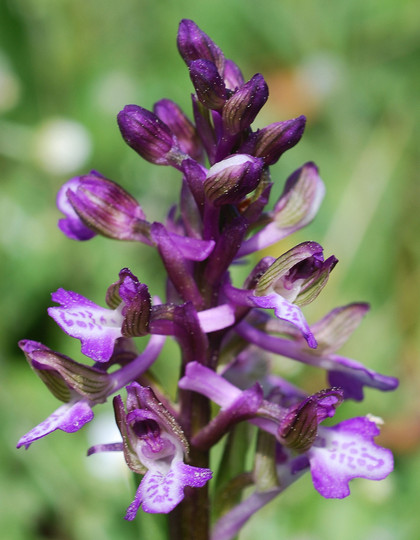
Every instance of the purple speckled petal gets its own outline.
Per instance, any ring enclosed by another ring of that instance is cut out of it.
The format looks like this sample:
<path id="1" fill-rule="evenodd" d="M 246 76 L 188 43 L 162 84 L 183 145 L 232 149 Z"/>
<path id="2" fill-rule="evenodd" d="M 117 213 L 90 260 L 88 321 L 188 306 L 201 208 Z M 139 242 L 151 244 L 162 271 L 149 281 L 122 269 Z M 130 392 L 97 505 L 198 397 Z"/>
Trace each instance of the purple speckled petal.
<path id="1" fill-rule="evenodd" d="M 58 192 L 56 201 L 58 209 L 67 217 L 58 220 L 58 225 L 61 231 L 68 237 L 73 240 L 82 241 L 88 240 L 95 236 L 96 232 L 93 231 L 84 224 L 79 217 L 70 203 L 67 196 L 67 191 L 70 190 L 76 191 L 80 183 L 80 179 L 76 177 L 71 179 L 62 186 Z"/>
<path id="2" fill-rule="evenodd" d="M 252 301 L 259 307 L 266 309 L 274 309 L 275 315 L 280 319 L 288 321 L 300 330 L 311 348 L 316 348 L 317 343 L 302 312 L 299 307 L 287 301 L 279 295 L 274 293 L 264 296 L 255 296 Z"/>
<path id="3" fill-rule="evenodd" d="M 184 497 L 184 489 L 186 486 L 197 487 L 202 487 L 212 476 L 211 470 L 207 469 L 193 467 L 185 464 L 181 461 L 172 462 L 171 470 L 165 475 L 149 470 L 142 479 L 134 500 L 127 510 L 125 520 L 133 520 L 141 504 L 144 511 L 150 513 L 168 513 L 180 503 Z"/>
<path id="4" fill-rule="evenodd" d="M 85 424 L 92 420 L 94 415 L 90 405 L 87 401 L 82 400 L 75 403 L 68 403 L 61 406 L 45 420 L 38 425 L 22 437 L 17 444 L 17 448 L 23 446 L 27 449 L 34 441 L 41 438 L 58 429 L 60 429 L 68 433 L 72 433 L 77 431 L 82 428 Z"/>
<path id="5" fill-rule="evenodd" d="M 308 454 L 314 486 L 321 495 L 327 498 L 344 498 L 350 494 L 349 481 L 354 478 L 359 477 L 374 480 L 383 480 L 393 469 L 393 459 L 391 451 L 375 444 L 372 439 L 379 434 L 379 430 L 375 423 L 365 417 L 358 417 L 342 422 L 331 428 L 319 428 L 320 446 L 315 445 L 309 450 Z"/>
<path id="6" fill-rule="evenodd" d="M 112 310 L 101 307 L 79 294 L 59 288 L 52 296 L 53 301 L 60 303 L 62 307 L 54 307 L 48 308 L 48 313 L 67 334 L 80 340 L 82 344 L 82 353 L 91 358 L 99 362 L 109 360 L 112 354 L 115 340 L 121 336 L 121 326 L 123 322 L 123 317 L 120 312 L 120 309 Z"/>

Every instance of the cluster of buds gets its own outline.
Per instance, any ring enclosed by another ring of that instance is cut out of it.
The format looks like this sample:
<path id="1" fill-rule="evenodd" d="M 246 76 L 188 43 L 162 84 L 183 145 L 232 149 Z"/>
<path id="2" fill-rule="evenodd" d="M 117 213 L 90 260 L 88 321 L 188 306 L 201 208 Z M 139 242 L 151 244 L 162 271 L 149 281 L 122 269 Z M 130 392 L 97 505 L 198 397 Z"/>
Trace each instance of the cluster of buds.
<path id="1" fill-rule="evenodd" d="M 64 405 L 19 440 L 18 447 L 26 446 L 57 429 L 73 433 L 93 419 L 93 408 L 126 386 L 126 400 L 119 394 L 114 397 L 115 416 L 122 441 L 92 446 L 88 455 L 103 451 L 122 451 L 129 469 L 144 476 L 125 518 L 134 519 L 140 507 L 147 513 L 174 513 L 179 525 L 171 525 L 172 538 L 231 540 L 250 516 L 307 471 L 311 472 L 315 489 L 326 498 L 343 498 L 349 494 L 349 480 L 358 477 L 377 480 L 385 478 L 394 467 L 391 453 L 373 442 L 380 430 L 370 417 L 356 417 L 329 427 L 322 425 L 345 399 L 362 400 L 365 386 L 385 391 L 397 388 L 398 380 L 375 372 L 354 360 L 335 354 L 364 317 L 369 306 L 358 302 L 334 309 L 319 321 L 309 325 L 302 308 L 319 296 L 338 260 L 333 255 L 324 259 L 323 248 L 316 242 L 303 242 L 277 257 L 263 257 L 250 272 L 243 285 L 233 284 L 229 268 L 249 255 L 274 244 L 311 222 L 318 210 L 326 190 L 315 165 L 310 161 L 291 174 L 273 210 L 266 210 L 272 185 L 269 167 L 300 140 L 305 126 L 305 117 L 277 122 L 256 130 L 251 126 L 268 98 L 268 86 L 260 73 L 245 81 L 240 70 L 194 22 L 184 19 L 180 24 L 177 42 L 195 90 L 192 100 L 194 123 L 168 98 L 157 102 L 151 112 L 136 105 L 127 105 L 118 115 L 118 125 L 125 142 L 147 161 L 176 168 L 182 175 L 179 205 L 171 209 L 164 223 L 150 221 L 137 201 L 119 185 L 96 172 L 70 179 L 59 191 L 57 204 L 64 217 L 59 222 L 60 230 L 71 239 L 85 241 L 98 234 L 112 239 L 139 242 L 156 249 L 167 272 L 166 301 L 151 297 L 147 286 L 125 267 L 106 292 L 106 309 L 74 292 L 59 289 L 51 296 L 58 305 L 47 312 L 68 335 L 81 340 L 81 352 L 94 363 L 87 366 L 34 341 L 24 340 L 19 344 L 33 370 Z M 281 355 L 326 371 L 326 388 L 310 395 L 275 374 L 276 360 Z M 168 336 L 179 344 L 181 356 L 177 398 L 171 400 L 149 371 Z M 209 522 L 209 451 L 221 440 L 225 450 L 213 494 L 215 501 L 213 526 Z M 248 471 L 238 446 L 245 433 L 238 424 L 257 431 L 254 466 Z M 137 354 L 134 339 L 150 339 L 143 353 Z M 211 401 L 221 408 L 212 415 Z M 243 500 L 243 488 L 254 487 Z"/>

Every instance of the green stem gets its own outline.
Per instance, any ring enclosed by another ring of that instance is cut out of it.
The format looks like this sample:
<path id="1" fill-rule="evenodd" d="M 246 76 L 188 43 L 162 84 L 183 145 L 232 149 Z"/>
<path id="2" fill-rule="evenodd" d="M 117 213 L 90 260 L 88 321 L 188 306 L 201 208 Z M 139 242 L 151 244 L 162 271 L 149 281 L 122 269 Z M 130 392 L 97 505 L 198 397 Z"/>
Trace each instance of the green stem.
<path id="1" fill-rule="evenodd" d="M 169 540 L 209 540 L 210 520 L 210 506 L 208 489 L 207 485 L 201 488 L 186 488 L 184 500 L 169 514 Z M 188 391 L 181 391 L 180 395 L 181 405 L 181 424 L 186 433 L 188 439 L 202 427 L 208 423 L 210 418 L 210 407 L 209 400 L 200 394 Z M 209 468 L 209 451 L 202 451 L 191 446 L 189 458 L 189 463 L 196 467 Z"/>

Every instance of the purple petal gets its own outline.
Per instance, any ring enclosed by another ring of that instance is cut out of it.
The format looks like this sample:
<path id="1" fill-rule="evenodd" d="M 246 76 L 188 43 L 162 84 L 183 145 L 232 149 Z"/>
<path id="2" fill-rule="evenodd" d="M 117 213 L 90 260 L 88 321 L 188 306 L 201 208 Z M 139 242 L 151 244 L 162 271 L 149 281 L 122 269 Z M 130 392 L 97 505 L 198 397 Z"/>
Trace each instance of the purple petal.
<path id="1" fill-rule="evenodd" d="M 193 390 L 206 396 L 223 408 L 229 407 L 242 393 L 241 391 L 222 377 L 212 370 L 196 362 L 191 362 L 187 364 L 185 375 L 180 380 L 178 386 L 183 389 Z"/>
<path id="2" fill-rule="evenodd" d="M 224 107 L 222 114 L 224 125 L 228 133 L 235 134 L 247 129 L 252 123 L 261 109 L 268 99 L 268 87 L 262 75 L 256 73 L 248 82 L 243 85 L 229 98 Z"/>
<path id="3" fill-rule="evenodd" d="M 178 50 L 188 66 L 192 60 L 203 59 L 212 61 L 218 68 L 219 72 L 222 74 L 224 70 L 224 65 L 225 59 L 223 53 L 219 47 L 212 41 L 210 37 L 201 30 L 193 20 L 184 19 L 180 21 L 177 39 Z"/>
<path id="4" fill-rule="evenodd" d="M 125 520 L 133 520 L 141 504 L 144 511 L 150 513 L 167 513 L 174 509 L 184 498 L 184 489 L 186 486 L 197 487 L 202 487 L 212 476 L 211 470 L 207 469 L 192 467 L 183 463 L 182 461 L 173 462 L 170 470 L 166 475 L 150 470 L 146 473 L 142 480 L 138 489 L 134 500 L 127 510 Z"/>
<path id="5" fill-rule="evenodd" d="M 257 157 L 264 159 L 266 165 L 272 165 L 277 162 L 280 157 L 283 153 L 297 144 L 302 137 L 306 122 L 306 119 L 303 115 L 297 118 L 281 122 L 277 122 L 269 125 L 257 131 L 251 140 L 254 142 L 254 149 L 251 153 Z"/>
<path id="6" fill-rule="evenodd" d="M 369 309 L 369 305 L 365 303 L 355 303 L 345 306 L 336 308 L 330 312 L 322 319 L 311 326 L 312 331 L 316 337 L 318 344 L 317 353 L 327 354 L 336 352 L 343 345 L 358 326 Z"/>
<path id="7" fill-rule="evenodd" d="M 362 364 L 352 359 L 331 354 L 324 357 L 335 363 L 330 366 L 328 374 L 329 383 L 334 386 L 339 386 L 343 389 L 345 399 L 353 399 L 357 401 L 363 400 L 363 386 L 366 385 L 385 391 L 397 389 L 399 382 L 397 378 L 386 376 L 369 369 Z"/>
<path id="8" fill-rule="evenodd" d="M 174 233 L 169 233 L 169 236 L 179 250 L 183 257 L 189 260 L 198 261 L 204 261 L 211 254 L 215 245 L 215 240 L 203 240 L 195 238 L 182 236 Z"/>
<path id="9" fill-rule="evenodd" d="M 176 103 L 168 99 L 163 99 L 154 104 L 154 113 L 169 127 L 176 137 L 181 150 L 196 160 L 201 160 L 203 151 L 202 146 L 196 131 L 195 127 Z"/>
<path id="10" fill-rule="evenodd" d="M 398 385 L 398 379 L 380 374 L 367 368 L 361 363 L 348 358 L 335 355 L 317 355 L 303 347 L 301 343 L 268 334 L 242 321 L 235 329 L 241 337 L 265 350 L 323 369 L 329 371 L 329 381 L 332 386 L 340 386 L 344 392 L 344 398 L 359 400 L 363 398 L 362 387 L 366 385 L 384 391 L 394 390 Z"/>
<path id="11" fill-rule="evenodd" d="M 263 249 L 281 240 L 310 223 L 317 213 L 325 194 L 325 187 L 318 173 L 317 167 L 312 163 L 307 163 L 291 175 L 286 182 L 284 190 L 271 215 L 273 221 L 251 237 L 243 244 L 238 254 L 241 257 L 258 250 Z"/>
<path id="12" fill-rule="evenodd" d="M 229 90 L 235 91 L 244 84 L 244 79 L 240 69 L 235 62 L 229 59 L 225 59 L 225 65 L 223 74 L 223 78 L 226 86 Z"/>
<path id="13" fill-rule="evenodd" d="M 67 193 L 68 190 L 75 191 L 79 186 L 80 180 L 77 176 L 64 184 L 60 189 L 57 195 L 57 208 L 67 217 L 59 220 L 58 225 L 61 231 L 68 237 L 73 240 L 82 241 L 88 240 L 95 236 L 96 232 L 93 231 L 84 224 L 68 200 Z"/>
<path id="14" fill-rule="evenodd" d="M 280 319 L 288 321 L 300 330 L 311 348 L 316 348 L 317 343 L 302 312 L 299 307 L 287 301 L 279 295 L 274 293 L 266 296 L 255 296 L 253 299 L 254 303 L 259 307 L 266 309 L 274 309 L 275 315 Z"/>
<path id="15" fill-rule="evenodd" d="M 79 294 L 59 288 L 52 296 L 53 300 L 61 304 L 61 307 L 54 307 L 48 308 L 48 313 L 67 334 L 80 340 L 82 344 L 82 353 L 95 360 L 100 362 L 109 360 L 112 354 L 115 340 L 121 336 L 121 326 L 123 322 L 123 318 L 119 310 L 111 310 L 101 307 Z"/>
<path id="16" fill-rule="evenodd" d="M 113 443 L 101 444 L 95 445 L 89 448 L 87 452 L 87 456 L 93 455 L 93 454 L 97 453 L 106 452 L 123 451 L 124 447 L 123 443 L 119 443 Z"/>
<path id="17" fill-rule="evenodd" d="M 215 64 L 211 61 L 203 59 L 192 60 L 189 65 L 190 75 L 193 84 L 199 101 L 207 108 L 217 110 L 223 107 L 227 98 L 227 92 L 222 77 L 221 77 Z"/>
<path id="18" fill-rule="evenodd" d="M 217 163 L 210 168 L 204 183 L 204 189 L 206 196 L 216 207 L 225 204 L 238 204 L 245 196 L 256 188 L 260 180 L 263 168 L 263 164 L 262 160 L 246 154 L 235 154 Z"/>
<path id="19" fill-rule="evenodd" d="M 174 135 L 168 126 L 163 122 L 153 113 L 143 108 L 136 105 L 126 105 L 123 110 L 119 112 L 117 118 L 119 127 L 122 135 L 127 144 L 146 160 L 159 165 L 171 165 L 171 151 L 175 151 L 175 140 Z"/>
<path id="20" fill-rule="evenodd" d="M 197 314 L 203 332 L 208 333 L 227 328 L 235 323 L 235 310 L 230 304 L 224 304 L 217 307 L 202 311 Z"/>
<path id="21" fill-rule="evenodd" d="M 87 401 L 82 400 L 75 403 L 68 403 L 60 407 L 45 420 L 22 437 L 17 444 L 17 448 L 23 446 L 27 449 L 34 441 L 41 438 L 58 429 L 70 433 L 76 432 L 80 429 L 87 423 L 93 419 L 94 415 L 90 405 Z"/>
<path id="22" fill-rule="evenodd" d="M 393 459 L 391 451 L 375 444 L 372 439 L 380 433 L 374 422 L 365 417 L 357 417 L 340 423 L 333 428 L 320 428 L 320 436 L 322 440 L 322 446 L 313 446 L 308 453 L 314 486 L 321 495 L 327 498 L 344 498 L 350 494 L 349 481 L 354 478 L 359 477 L 374 480 L 381 480 L 388 476 L 393 469 Z"/>

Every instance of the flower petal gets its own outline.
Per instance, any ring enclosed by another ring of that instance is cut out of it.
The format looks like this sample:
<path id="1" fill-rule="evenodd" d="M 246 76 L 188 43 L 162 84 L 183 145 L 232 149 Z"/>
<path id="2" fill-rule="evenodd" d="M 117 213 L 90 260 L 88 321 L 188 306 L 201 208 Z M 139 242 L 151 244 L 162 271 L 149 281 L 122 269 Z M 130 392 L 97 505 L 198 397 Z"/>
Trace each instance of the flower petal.
<path id="1" fill-rule="evenodd" d="M 81 241 L 89 240 L 97 234 L 85 225 L 80 218 L 69 201 L 67 195 L 67 191 L 71 190 L 75 191 L 80 185 L 80 180 L 78 176 L 70 180 L 63 185 L 58 192 L 56 201 L 58 209 L 67 217 L 58 220 L 58 225 L 60 229 L 65 235 L 71 239 Z"/>
<path id="2" fill-rule="evenodd" d="M 190 466 L 185 464 L 181 461 L 177 461 L 172 464 L 170 472 L 165 475 L 149 470 L 143 478 L 138 489 L 134 500 L 129 507 L 126 514 L 125 519 L 130 520 L 134 519 L 141 504 L 144 511 L 150 513 L 168 513 L 180 503 L 184 497 L 184 489 L 186 486 L 197 487 L 202 487 L 212 477 L 212 473 L 210 469 L 199 468 Z"/>
<path id="3" fill-rule="evenodd" d="M 80 429 L 87 423 L 92 420 L 94 415 L 90 405 L 87 401 L 83 400 L 75 403 L 71 403 L 65 404 L 60 407 L 46 419 L 22 437 L 17 444 L 17 448 L 23 446 L 27 449 L 34 441 L 41 438 L 58 429 L 70 433 L 76 432 Z"/>
<path id="4" fill-rule="evenodd" d="M 277 294 L 273 293 L 265 296 L 254 296 L 253 301 L 257 306 L 265 309 L 270 308 L 274 309 L 275 315 L 280 319 L 288 321 L 300 330 L 311 348 L 316 348 L 317 343 L 302 312 L 299 307 L 289 302 Z"/>
<path id="5" fill-rule="evenodd" d="M 360 477 L 372 480 L 382 480 L 393 470 L 393 459 L 391 451 L 375 444 L 372 439 L 379 434 L 379 430 L 374 422 L 370 421 L 367 417 L 358 417 L 342 422 L 331 428 L 318 428 L 324 446 L 313 446 L 308 453 L 314 486 L 321 495 L 327 498 L 344 498 L 350 494 L 348 483 L 353 478 Z"/>
<path id="6" fill-rule="evenodd" d="M 52 296 L 53 301 L 60 303 L 62 307 L 54 307 L 48 308 L 48 313 L 67 334 L 80 340 L 82 344 L 81 350 L 83 354 L 99 362 L 109 360 L 112 354 L 115 340 L 122 336 L 121 331 L 121 326 L 123 322 L 123 318 L 121 314 L 118 310 L 111 310 L 101 307 L 79 294 L 59 288 Z"/>

